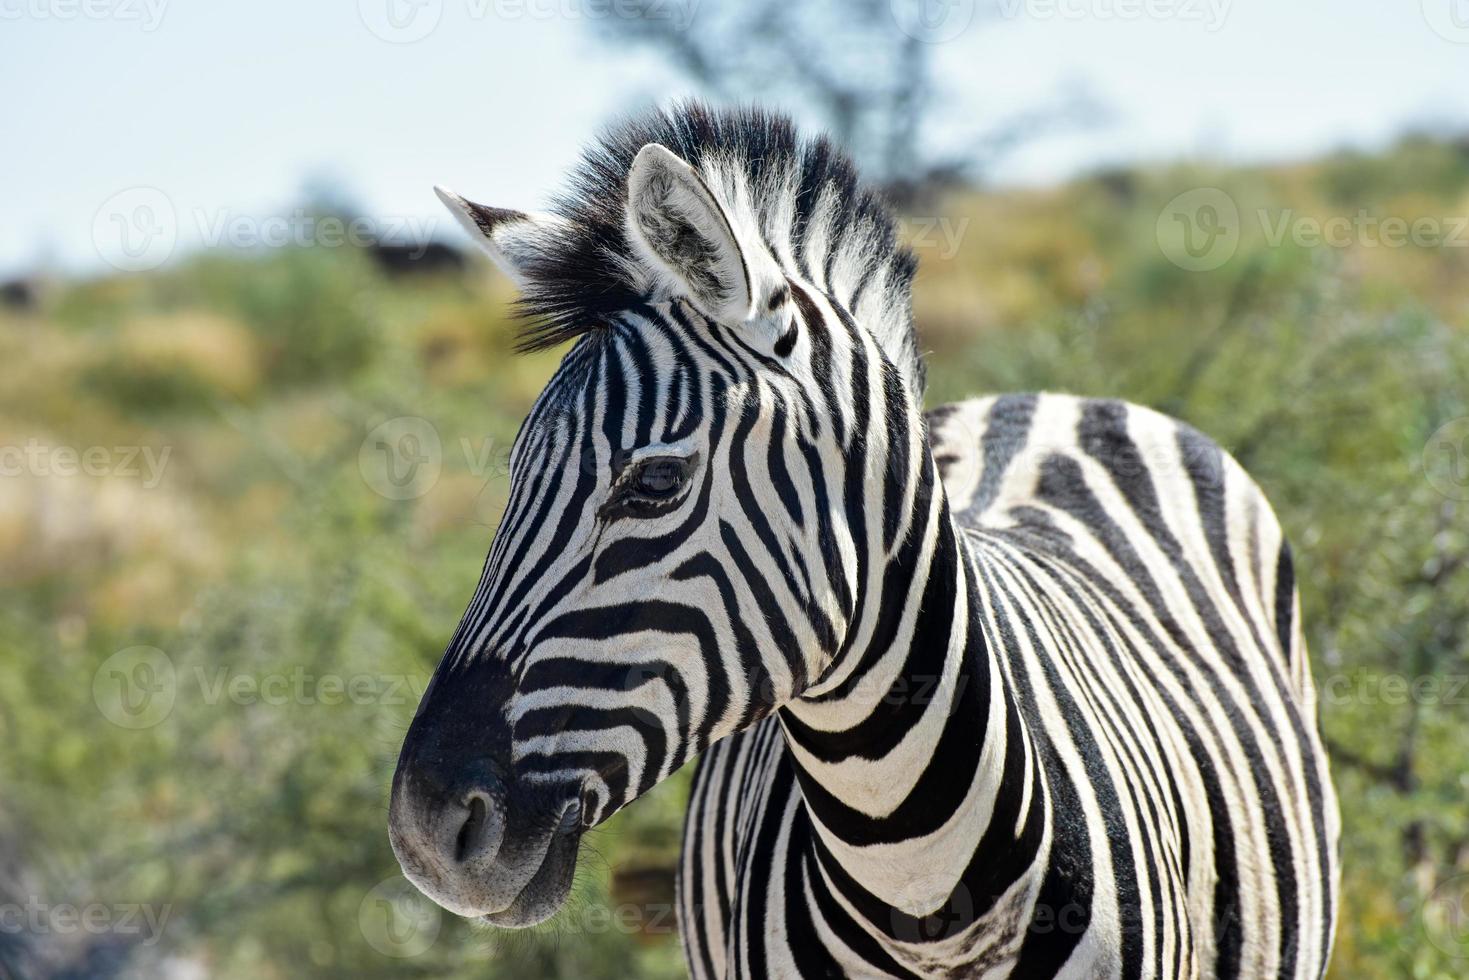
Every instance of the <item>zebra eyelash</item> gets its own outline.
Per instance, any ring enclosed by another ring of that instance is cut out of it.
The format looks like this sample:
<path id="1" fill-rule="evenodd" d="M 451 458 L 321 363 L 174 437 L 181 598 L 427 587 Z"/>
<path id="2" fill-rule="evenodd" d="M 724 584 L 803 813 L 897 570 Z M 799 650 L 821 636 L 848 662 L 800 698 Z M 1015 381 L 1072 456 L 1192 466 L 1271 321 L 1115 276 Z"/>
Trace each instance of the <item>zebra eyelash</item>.
<path id="1" fill-rule="evenodd" d="M 693 476 L 699 461 L 699 453 L 690 451 L 686 454 L 666 451 L 645 454 L 627 462 L 615 476 L 608 499 L 598 510 L 598 516 L 606 520 L 625 516 L 644 517 L 659 516 L 680 506 L 688 494 L 688 488 L 694 483 Z M 682 469 L 680 486 L 666 497 L 651 497 L 638 492 L 637 481 L 644 467 L 654 463 L 676 461 Z"/>

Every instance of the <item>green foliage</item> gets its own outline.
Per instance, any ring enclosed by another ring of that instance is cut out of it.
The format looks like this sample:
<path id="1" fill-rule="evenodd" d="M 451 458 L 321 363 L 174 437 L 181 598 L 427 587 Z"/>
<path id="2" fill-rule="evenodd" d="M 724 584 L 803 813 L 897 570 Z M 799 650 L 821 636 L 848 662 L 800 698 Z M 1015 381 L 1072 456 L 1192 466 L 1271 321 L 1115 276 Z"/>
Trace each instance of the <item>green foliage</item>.
<path id="1" fill-rule="evenodd" d="M 159 943 L 127 942 L 132 970 L 149 976 L 165 955 L 191 957 L 217 976 L 677 977 L 683 973 L 676 941 L 656 914 L 659 875 L 674 859 L 688 775 L 681 773 L 591 837 L 571 907 L 548 927 L 510 937 L 432 913 L 433 942 L 413 956 L 388 955 L 373 927 L 375 887 L 398 874 L 384 830 L 388 780 L 416 700 L 472 590 L 508 488 L 503 455 L 556 355 L 513 358 L 505 289 L 486 272 L 425 284 L 386 281 L 351 250 L 295 249 L 259 256 L 209 255 L 156 275 L 72 284 L 43 315 L 0 319 L 0 446 L 39 445 L 42 460 L 0 478 L 0 741 L 0 898 L 113 906 L 141 901 L 170 912 Z M 1469 526 L 1439 428 L 1469 414 L 1469 248 L 1271 243 L 1256 215 L 1463 215 L 1469 175 L 1461 147 L 1415 139 L 1389 153 L 1286 168 L 1109 174 L 1052 191 L 958 196 L 942 205 L 951 228 L 964 228 L 953 255 L 922 247 L 916 314 L 930 358 L 932 404 L 987 391 L 1045 388 L 1130 398 L 1182 416 L 1232 449 L 1273 499 L 1294 545 L 1323 718 L 1345 816 L 1343 910 L 1333 976 L 1445 978 L 1464 974 L 1465 951 L 1442 915 L 1469 875 L 1469 775 L 1463 765 L 1469 665 Z M 1238 251 L 1216 269 L 1189 272 L 1159 251 L 1157 217 L 1175 196 L 1196 187 L 1221 187 L 1243 215 Z M 386 497 L 365 439 L 379 423 L 404 415 L 427 419 L 441 447 L 441 472 L 417 497 Z M 172 697 L 162 717 L 117 715 L 119 680 L 162 682 L 151 647 L 166 657 Z M 57 447 L 106 449 L 101 474 L 56 473 Z M 124 471 L 128 446 L 168 452 L 156 480 Z M 99 950 L 84 934 L 38 936 L 70 963 Z"/>

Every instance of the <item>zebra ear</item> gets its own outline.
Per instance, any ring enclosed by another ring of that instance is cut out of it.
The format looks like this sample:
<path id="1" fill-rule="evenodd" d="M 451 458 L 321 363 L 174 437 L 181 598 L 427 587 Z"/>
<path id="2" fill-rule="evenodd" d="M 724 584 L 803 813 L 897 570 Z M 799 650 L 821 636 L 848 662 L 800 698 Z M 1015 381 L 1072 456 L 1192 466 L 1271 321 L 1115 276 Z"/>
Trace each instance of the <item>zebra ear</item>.
<path id="1" fill-rule="evenodd" d="M 749 318 L 754 300 L 749 263 L 728 217 L 699 173 L 663 145 L 651 142 L 640 149 L 629 171 L 626 225 L 629 240 L 646 266 L 718 323 L 739 323 Z"/>
<path id="2" fill-rule="evenodd" d="M 536 257 L 545 253 L 555 237 L 568 226 L 564 219 L 549 214 L 531 214 L 514 210 L 490 207 L 472 202 L 440 186 L 434 186 L 435 193 L 449 209 L 459 223 L 487 253 L 499 269 L 522 290 L 527 286 L 530 268 Z"/>

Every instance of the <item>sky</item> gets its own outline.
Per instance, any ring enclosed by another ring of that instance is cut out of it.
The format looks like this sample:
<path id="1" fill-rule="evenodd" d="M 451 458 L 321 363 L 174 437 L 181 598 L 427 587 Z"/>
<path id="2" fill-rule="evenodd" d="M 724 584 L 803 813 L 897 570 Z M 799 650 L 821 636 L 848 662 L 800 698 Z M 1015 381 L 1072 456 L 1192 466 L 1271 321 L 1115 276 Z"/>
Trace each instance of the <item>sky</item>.
<path id="1" fill-rule="evenodd" d="M 150 267 L 211 243 L 270 244 L 304 234 L 293 210 L 308 186 L 326 186 L 372 215 L 383 237 L 457 236 L 430 189 L 439 183 L 493 206 L 534 208 L 555 191 L 586 140 L 620 113 L 696 90 L 651 54 L 599 41 L 595 19 L 616 10 L 615 0 L 0 0 L 0 277 L 42 267 L 80 273 Z M 922 3 L 939 79 L 956 118 L 996 121 L 1071 90 L 1106 108 L 1097 124 L 1027 144 L 989 174 L 997 184 L 1046 184 L 1102 165 L 1195 158 L 1244 161 L 1302 158 L 1346 145 L 1370 148 L 1413 126 L 1469 129 L 1469 0 L 984 0 L 910 0 Z M 733 0 L 660 0 L 670 17 L 697 17 L 702 6 Z"/>

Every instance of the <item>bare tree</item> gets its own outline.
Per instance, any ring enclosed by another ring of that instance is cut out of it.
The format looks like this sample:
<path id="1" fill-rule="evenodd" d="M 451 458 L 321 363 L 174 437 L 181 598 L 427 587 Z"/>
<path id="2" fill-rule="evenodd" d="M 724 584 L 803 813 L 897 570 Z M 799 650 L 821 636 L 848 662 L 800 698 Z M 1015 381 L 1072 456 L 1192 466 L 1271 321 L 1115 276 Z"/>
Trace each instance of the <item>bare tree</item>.
<path id="1" fill-rule="evenodd" d="M 1078 98 L 1070 98 L 980 127 L 955 119 L 978 115 L 970 105 L 957 106 L 953 95 L 935 84 L 933 66 L 936 46 L 976 31 L 988 11 L 983 0 L 949 0 L 924 19 L 926 0 L 753 0 L 721 3 L 711 0 L 616 0 L 615 15 L 593 20 L 606 41 L 639 43 L 657 51 L 711 96 L 724 101 L 775 100 L 815 116 L 857 158 L 869 176 L 885 184 L 898 200 L 910 200 L 926 190 L 974 179 L 1002 153 L 1056 125 L 1068 125 L 1094 114 Z M 942 115 L 948 123 L 944 147 L 936 146 L 928 129 Z"/>

